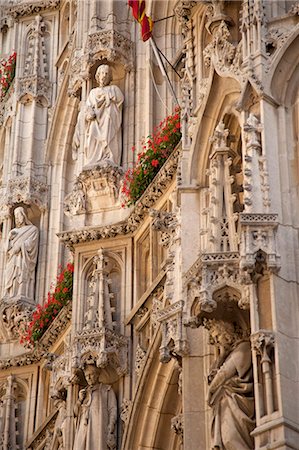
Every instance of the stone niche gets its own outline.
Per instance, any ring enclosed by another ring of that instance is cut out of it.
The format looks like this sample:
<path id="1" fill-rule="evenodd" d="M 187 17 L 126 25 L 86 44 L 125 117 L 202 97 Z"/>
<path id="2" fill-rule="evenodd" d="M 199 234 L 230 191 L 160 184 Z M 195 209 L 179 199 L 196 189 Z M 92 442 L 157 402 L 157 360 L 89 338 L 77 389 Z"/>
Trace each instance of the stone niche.
<path id="1" fill-rule="evenodd" d="M 71 220 L 72 224 L 76 226 L 95 225 L 100 222 L 104 225 L 122 220 L 128 213 L 121 208 L 121 191 L 123 176 L 123 169 L 109 161 L 104 161 L 100 164 L 89 168 L 87 167 L 78 175 L 74 183 L 72 191 L 65 197 L 64 204 L 64 212 Z"/>

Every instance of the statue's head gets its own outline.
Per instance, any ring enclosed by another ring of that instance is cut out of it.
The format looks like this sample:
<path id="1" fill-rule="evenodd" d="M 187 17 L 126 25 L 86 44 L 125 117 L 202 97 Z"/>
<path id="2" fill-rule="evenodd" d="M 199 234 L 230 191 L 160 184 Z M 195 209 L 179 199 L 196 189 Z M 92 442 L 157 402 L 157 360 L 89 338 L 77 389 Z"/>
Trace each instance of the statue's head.
<path id="1" fill-rule="evenodd" d="M 88 385 L 93 386 L 99 383 L 99 369 L 93 364 L 86 364 L 84 367 L 84 372 L 85 378 L 88 384 Z"/>
<path id="2" fill-rule="evenodd" d="M 210 343 L 213 345 L 218 345 L 225 348 L 229 348 L 234 342 L 240 338 L 235 327 L 232 323 L 225 321 L 221 320 L 209 319 L 204 319 L 204 325 L 206 329 L 208 329 L 210 336 Z"/>
<path id="3" fill-rule="evenodd" d="M 95 76 L 96 81 L 98 82 L 99 86 L 105 86 L 109 85 L 112 80 L 112 71 L 110 66 L 105 64 L 101 65 L 100 65 L 96 71 Z"/>
<path id="4" fill-rule="evenodd" d="M 19 227 L 25 224 L 30 223 L 27 218 L 25 211 L 23 207 L 17 207 L 14 211 L 15 223 L 17 227 Z"/>

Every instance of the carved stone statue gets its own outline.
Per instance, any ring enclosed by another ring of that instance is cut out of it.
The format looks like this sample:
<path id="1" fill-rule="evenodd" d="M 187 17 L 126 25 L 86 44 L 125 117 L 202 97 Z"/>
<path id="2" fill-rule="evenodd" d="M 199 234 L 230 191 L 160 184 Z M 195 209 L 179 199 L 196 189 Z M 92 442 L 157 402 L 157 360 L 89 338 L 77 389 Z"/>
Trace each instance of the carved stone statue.
<path id="1" fill-rule="evenodd" d="M 38 252 L 38 230 L 36 226 L 31 223 L 27 217 L 23 207 L 19 207 L 15 209 L 14 214 L 16 227 L 9 232 L 6 256 L 6 262 L 4 288 L 4 299 L 24 299 L 33 302 L 34 298 L 34 292 L 35 270 Z"/>
<path id="2" fill-rule="evenodd" d="M 77 124 L 73 140 L 73 158 L 77 159 L 78 150 L 80 145 L 80 136 L 84 133 L 84 167 L 91 167 L 103 161 L 109 161 L 119 165 L 121 157 L 121 139 L 122 105 L 125 98 L 117 85 L 110 85 L 112 78 L 111 67 L 107 65 L 100 65 L 96 72 L 95 78 L 99 86 L 91 90 L 86 103 L 86 107 L 82 109 L 79 115 Z"/>
<path id="3" fill-rule="evenodd" d="M 106 385 L 99 382 L 99 370 L 94 364 L 87 364 L 84 369 L 84 373 L 87 383 L 87 387 L 80 390 L 78 398 L 74 408 L 74 414 L 77 419 L 76 429 L 73 450 L 114 450 L 116 447 L 116 432 L 117 410 L 117 403 L 115 394 L 111 386 Z"/>
<path id="4" fill-rule="evenodd" d="M 254 448 L 253 438 L 250 435 L 254 428 L 254 411 L 253 380 L 251 354 L 251 350 L 249 341 L 240 339 L 241 336 L 236 333 L 235 328 L 232 324 L 224 321 L 209 320 L 208 327 L 212 343 L 219 347 L 220 353 L 208 377 L 209 386 L 208 393 L 208 403 L 213 412 L 212 427 L 212 449 L 235 450 L 250 450 Z"/>
<path id="5" fill-rule="evenodd" d="M 55 393 L 52 397 L 54 403 L 54 407 L 58 410 L 58 414 L 55 423 L 54 431 L 50 447 L 49 446 L 50 450 L 65 450 L 66 438 L 66 390 L 62 390 Z"/>

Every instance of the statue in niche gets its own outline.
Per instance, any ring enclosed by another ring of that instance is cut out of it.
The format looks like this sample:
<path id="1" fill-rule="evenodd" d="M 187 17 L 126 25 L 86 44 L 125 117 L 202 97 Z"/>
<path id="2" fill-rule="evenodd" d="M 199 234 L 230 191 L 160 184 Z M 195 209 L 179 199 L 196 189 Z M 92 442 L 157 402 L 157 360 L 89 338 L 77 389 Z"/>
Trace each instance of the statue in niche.
<path id="1" fill-rule="evenodd" d="M 253 438 L 250 435 L 254 428 L 254 405 L 253 382 L 252 366 L 250 342 L 242 337 L 242 333 L 238 333 L 233 324 L 220 320 L 206 320 L 205 326 L 209 331 L 212 344 L 219 346 L 219 356 L 216 360 L 212 368 L 208 377 L 208 403 L 213 412 L 211 436 L 212 438 L 212 444 L 211 448 L 217 450 L 250 450 L 254 448 Z"/>
<path id="2" fill-rule="evenodd" d="M 100 65 L 96 71 L 95 78 L 99 86 L 91 90 L 87 99 L 86 107 L 82 109 L 79 115 L 73 140 L 73 158 L 77 160 L 78 151 L 80 144 L 80 136 L 84 133 L 84 168 L 88 168 L 101 163 L 105 161 L 120 165 L 121 155 L 121 139 L 122 105 L 125 98 L 118 86 L 110 84 L 112 80 L 112 74 L 111 67 L 107 65 Z"/>
<path id="3" fill-rule="evenodd" d="M 6 262 L 4 288 L 4 299 L 24 299 L 33 302 L 34 298 L 34 291 L 35 273 L 38 251 L 38 230 L 36 226 L 31 223 L 27 217 L 23 207 L 19 207 L 14 210 L 15 223 L 16 227 L 9 232 L 6 256 Z"/>
<path id="4" fill-rule="evenodd" d="M 84 368 L 84 373 L 87 383 L 87 387 L 79 391 L 78 399 L 74 408 L 74 414 L 77 420 L 73 450 L 114 450 L 116 447 L 116 432 L 117 410 L 117 402 L 115 394 L 111 386 L 99 382 L 100 370 L 93 364 L 86 364 Z"/>
<path id="5" fill-rule="evenodd" d="M 54 431 L 50 447 L 49 446 L 50 450 L 65 450 L 66 438 L 65 436 L 66 434 L 66 390 L 62 389 L 53 394 L 52 398 L 54 402 L 54 407 L 58 410 L 58 414 L 55 423 Z"/>

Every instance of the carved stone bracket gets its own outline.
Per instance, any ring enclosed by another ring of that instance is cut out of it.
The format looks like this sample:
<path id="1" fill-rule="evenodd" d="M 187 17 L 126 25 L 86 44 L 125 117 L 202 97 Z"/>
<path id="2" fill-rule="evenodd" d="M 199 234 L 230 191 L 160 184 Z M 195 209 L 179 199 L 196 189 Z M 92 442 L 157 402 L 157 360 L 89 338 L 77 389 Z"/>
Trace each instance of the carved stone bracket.
<path id="1" fill-rule="evenodd" d="M 0 340 L 3 342 L 16 341 L 20 339 L 20 334 L 21 330 L 25 325 L 31 319 L 31 315 L 34 305 L 28 302 L 20 300 L 10 300 L 8 301 L 2 301 L 0 304 Z"/>
<path id="2" fill-rule="evenodd" d="M 277 250 L 276 234 L 276 230 L 278 226 L 277 214 L 251 214 L 241 213 L 240 216 L 241 234 L 240 255 L 240 267 L 242 270 L 253 271 L 257 261 L 257 257 L 262 257 L 267 269 L 275 272 L 279 270 L 280 266 L 280 257 Z"/>
<path id="3" fill-rule="evenodd" d="M 151 209 L 150 214 L 153 218 L 152 226 L 154 230 L 161 232 L 161 236 L 160 243 L 165 247 L 169 247 L 179 236 L 179 224 L 178 215 L 173 212 L 160 211 Z"/>
<path id="4" fill-rule="evenodd" d="M 240 81 L 244 79 L 241 71 L 242 55 L 240 44 L 237 48 L 230 41 L 229 43 L 230 35 L 229 28 L 224 20 L 222 20 L 213 33 L 213 37 L 211 43 L 207 45 L 203 52 L 204 60 L 207 67 L 213 66 L 218 74 L 221 76 L 231 76 Z"/>
<path id="5" fill-rule="evenodd" d="M 261 356 L 261 363 L 267 362 L 271 363 L 270 353 L 274 347 L 275 341 L 275 336 L 273 332 L 268 330 L 261 330 L 256 333 L 254 333 L 251 337 L 252 346 L 255 351 Z"/>
<path id="6" fill-rule="evenodd" d="M 97 212 L 108 208 L 109 209 L 120 206 L 120 192 L 123 173 L 122 169 L 114 165 L 107 164 L 103 165 L 100 165 L 90 169 L 84 170 L 77 178 L 74 184 L 73 191 L 67 195 L 64 201 L 64 210 L 65 214 L 71 217 L 75 215 L 89 213 Z"/>
<path id="7" fill-rule="evenodd" d="M 108 367 L 115 370 L 118 376 L 122 376 L 127 372 L 128 356 L 128 341 L 126 337 L 106 328 L 97 328 L 99 329 L 88 330 L 83 330 L 77 333 L 74 340 L 75 346 L 75 358 L 73 362 L 73 367 L 77 367 L 82 368 L 87 360 L 93 359 L 97 366 L 98 367 L 104 369 Z"/>
<path id="8" fill-rule="evenodd" d="M 42 211 L 46 210 L 48 202 L 48 186 L 34 177 L 29 177 L 21 176 L 9 180 L 6 190 L 2 198 L 1 205 L 5 206 L 10 207 L 18 203 L 24 203 L 28 205 L 34 204 Z"/>
<path id="9" fill-rule="evenodd" d="M 172 356 L 176 357 L 176 355 L 183 356 L 188 354 L 189 350 L 187 340 L 186 331 L 183 325 L 183 312 L 184 302 L 181 300 L 157 312 L 157 320 L 161 323 L 162 337 L 162 342 L 160 348 L 160 360 L 163 364 L 169 362 Z"/>

